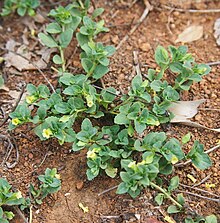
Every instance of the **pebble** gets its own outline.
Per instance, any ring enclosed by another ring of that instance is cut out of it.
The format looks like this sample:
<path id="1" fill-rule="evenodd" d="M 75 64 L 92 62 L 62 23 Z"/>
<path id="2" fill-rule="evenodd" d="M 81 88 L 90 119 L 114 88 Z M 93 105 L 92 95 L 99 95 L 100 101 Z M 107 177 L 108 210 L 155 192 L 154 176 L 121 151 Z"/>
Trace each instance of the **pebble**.
<path id="1" fill-rule="evenodd" d="M 24 166 L 27 167 L 29 165 L 28 162 L 24 162 Z"/>
<path id="2" fill-rule="evenodd" d="M 180 12 L 176 11 L 175 12 L 174 10 L 173 15 L 177 17 L 180 15 Z"/>
<path id="3" fill-rule="evenodd" d="M 31 153 L 29 153 L 28 157 L 29 159 L 33 159 L 33 154 Z"/>
<path id="4" fill-rule="evenodd" d="M 140 49 L 145 52 L 149 51 L 151 49 L 151 45 L 148 43 L 144 43 L 140 45 Z"/>
<path id="5" fill-rule="evenodd" d="M 173 29 L 177 28 L 175 27 L 177 26 L 173 23 L 169 26 Z"/>
<path id="6" fill-rule="evenodd" d="M 78 181 L 76 184 L 76 189 L 81 190 L 83 188 L 84 182 L 82 181 Z"/>

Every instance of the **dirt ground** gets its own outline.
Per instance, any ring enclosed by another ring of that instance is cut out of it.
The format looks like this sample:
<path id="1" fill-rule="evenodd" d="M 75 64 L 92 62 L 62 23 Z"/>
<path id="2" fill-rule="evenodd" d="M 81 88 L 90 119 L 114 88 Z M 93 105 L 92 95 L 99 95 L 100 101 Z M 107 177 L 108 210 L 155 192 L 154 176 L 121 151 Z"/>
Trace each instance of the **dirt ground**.
<path id="1" fill-rule="evenodd" d="M 33 207 L 33 223 L 62 223 L 81 222 L 85 223 L 108 222 L 138 222 L 142 223 L 151 222 L 148 218 L 154 218 L 164 222 L 164 214 L 170 201 L 165 202 L 161 207 L 153 201 L 157 191 L 149 189 L 144 190 L 139 197 L 133 199 L 128 195 L 116 195 L 114 189 L 99 196 L 104 191 L 119 184 L 119 178 L 111 179 L 103 175 L 90 182 L 86 178 L 86 161 L 84 152 L 76 153 L 70 152 L 71 145 L 60 146 L 57 142 L 53 140 L 42 142 L 31 132 L 32 126 L 23 126 L 10 133 L 18 149 L 19 157 L 18 163 L 12 168 L 5 166 L 0 166 L 0 177 L 6 177 L 13 187 L 22 191 L 23 195 L 28 194 L 28 186 L 30 182 L 36 182 L 37 176 L 43 173 L 47 167 L 51 168 L 56 167 L 61 175 L 62 183 L 62 188 L 58 193 L 47 198 L 42 205 Z M 103 79 L 106 87 L 111 86 L 116 88 L 123 93 L 127 91 L 131 79 L 135 76 L 133 60 L 133 51 L 138 51 L 138 56 L 143 75 L 149 67 L 155 68 L 154 51 L 159 44 L 165 47 L 169 45 L 180 45 L 175 43 L 178 35 L 188 26 L 194 24 L 203 26 L 204 30 L 203 37 L 196 41 L 186 44 L 198 62 L 208 63 L 220 60 L 220 48 L 216 43 L 213 33 L 213 28 L 215 20 L 220 17 L 220 13 L 202 13 L 180 12 L 163 7 L 168 5 L 172 7 L 169 1 L 161 1 L 162 4 L 155 4 L 159 1 L 152 1 L 153 9 L 143 22 L 114 55 L 111 59 L 110 71 Z M 210 156 L 213 162 L 212 168 L 201 172 L 192 165 L 188 165 L 183 168 L 176 168 L 175 174 L 179 176 L 182 184 L 190 186 L 195 185 L 186 175 L 191 174 L 196 179 L 196 183 L 202 182 L 198 188 L 211 192 L 212 196 L 182 186 L 178 189 L 183 192 L 190 210 L 195 213 L 203 215 L 215 214 L 220 218 L 220 203 L 187 194 L 189 192 L 220 199 L 220 150 L 215 150 Z M 103 7 L 105 11 L 103 18 L 111 31 L 98 37 L 103 43 L 117 45 L 136 23 L 146 7 L 142 1 L 126 1 L 114 0 L 110 1 L 98 0 L 94 2 L 97 7 Z M 194 84 L 189 92 L 183 94 L 181 100 L 207 99 L 194 119 L 200 123 L 211 128 L 220 128 L 220 65 L 214 65 L 210 74 L 205 77 L 203 81 L 198 84 Z M 11 91 L 21 92 L 22 83 L 47 84 L 41 74 L 37 71 L 19 71 L 1 64 L 0 71 L 5 78 L 7 90 L 0 90 L 0 105 L 2 113 L 0 119 L 4 120 L 4 113 L 9 113 L 16 101 L 10 94 Z M 42 47 L 37 38 L 26 35 L 30 30 L 22 19 L 14 15 L 0 20 L 0 57 L 6 53 L 6 42 L 11 39 L 23 45 L 27 39 L 32 52 L 39 51 Z M 192 140 L 199 140 L 208 149 L 216 145 L 220 138 L 220 134 L 213 131 L 173 124 L 165 126 L 163 130 L 170 136 L 180 138 L 189 131 L 192 135 Z M 65 53 L 68 59 L 69 67 L 74 73 L 81 70 L 79 59 L 80 50 L 76 48 L 76 44 L 74 41 Z M 177 7 L 199 9 L 220 9 L 220 1 L 201 1 L 191 4 L 185 5 L 179 1 L 175 1 Z M 64 5 L 66 1 L 44 1 L 39 9 L 41 13 L 45 14 L 59 3 Z M 43 71 L 53 84 L 56 84 L 57 77 L 51 69 L 50 64 Z M 7 145 L 1 142 L 0 149 L 0 160 L 4 159 L 7 149 Z M 36 32 L 40 32 L 47 21 L 42 23 L 34 22 Z M 80 202 L 89 207 L 89 212 L 85 213 L 77 206 Z M 7 131 L 7 122 L 0 129 L 0 134 L 9 135 Z M 184 214 L 175 214 L 174 218 L 177 223 L 182 221 Z M 12 164 L 16 154 L 13 150 L 9 160 Z M 206 183 L 215 184 L 215 187 L 209 189 L 205 188 Z M 23 222 L 18 213 L 14 222 L 19 223 Z"/>

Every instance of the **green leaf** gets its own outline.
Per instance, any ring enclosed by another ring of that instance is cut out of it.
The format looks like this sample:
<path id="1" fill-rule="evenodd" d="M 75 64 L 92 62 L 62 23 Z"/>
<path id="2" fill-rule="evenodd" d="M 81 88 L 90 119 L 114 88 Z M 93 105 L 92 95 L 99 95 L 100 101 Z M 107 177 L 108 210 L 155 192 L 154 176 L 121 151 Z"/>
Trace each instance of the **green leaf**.
<path id="1" fill-rule="evenodd" d="M 126 183 L 122 182 L 123 183 L 120 183 L 117 189 L 116 194 L 123 194 L 129 191 L 127 190 L 130 188 L 128 188 Z"/>
<path id="2" fill-rule="evenodd" d="M 163 68 L 167 68 L 166 67 L 169 63 L 169 56 L 167 51 L 164 47 L 160 46 L 159 45 L 156 49 L 155 54 L 155 60 L 157 64 Z"/>
<path id="3" fill-rule="evenodd" d="M 102 98 L 103 96 L 104 101 L 109 103 L 113 102 L 114 98 L 115 100 L 116 94 L 115 96 L 116 92 L 116 89 L 112 87 L 108 87 L 110 88 L 103 89 L 101 92 Z M 110 93 L 111 92 L 113 93 Z"/>
<path id="4" fill-rule="evenodd" d="M 62 31 L 62 29 L 58 23 L 51 23 L 46 27 L 46 31 L 49 33 L 54 34 L 61 33 Z"/>
<path id="5" fill-rule="evenodd" d="M 116 115 L 114 119 L 114 123 L 117 124 L 121 125 L 125 124 L 129 124 L 130 122 L 128 118 L 127 118 L 125 114 L 119 113 L 121 114 Z"/>
<path id="6" fill-rule="evenodd" d="M 185 144 L 189 142 L 191 137 L 191 133 L 188 133 L 182 137 L 182 143 Z"/>
<path id="7" fill-rule="evenodd" d="M 102 8 L 98 8 L 96 9 L 95 9 L 92 15 L 92 17 L 93 19 L 101 15 L 104 11 L 104 9 Z"/>
<path id="8" fill-rule="evenodd" d="M 70 43 L 72 39 L 73 35 L 73 31 L 72 29 L 69 29 L 65 30 L 65 31 L 61 33 L 59 41 L 61 48 L 66 48 Z"/>
<path id="9" fill-rule="evenodd" d="M 17 10 L 18 15 L 23 16 L 25 15 L 27 8 L 23 7 L 19 7 Z"/>
<path id="10" fill-rule="evenodd" d="M 99 79 L 109 72 L 109 70 L 107 66 L 102 66 L 104 65 L 100 64 L 97 66 L 96 67 L 93 73 L 93 78 L 95 79 Z"/>
<path id="11" fill-rule="evenodd" d="M 113 168 L 112 166 L 108 165 L 108 166 L 105 170 L 106 173 L 109 177 L 114 178 L 115 178 L 115 177 L 117 174 L 117 168 Z"/>
<path id="12" fill-rule="evenodd" d="M 171 214 L 178 213 L 181 211 L 177 208 L 178 207 L 174 205 L 170 205 L 167 210 L 168 213 Z"/>
<path id="13" fill-rule="evenodd" d="M 185 202 L 185 200 L 182 193 L 181 193 L 177 195 L 177 202 L 181 204 L 183 206 Z"/>
<path id="14" fill-rule="evenodd" d="M 64 102 L 61 102 L 55 105 L 55 110 L 60 113 L 63 114 L 68 114 L 71 110 L 71 108 L 70 108 L 68 103 Z"/>
<path id="15" fill-rule="evenodd" d="M 58 47 L 58 45 L 56 41 L 50 36 L 43 33 L 39 33 L 38 36 L 44 45 L 50 48 Z"/>
<path id="16" fill-rule="evenodd" d="M 176 176 L 172 178 L 170 182 L 170 184 L 168 188 L 168 191 L 172 191 L 178 188 L 179 184 L 179 178 L 180 177 Z"/>
<path id="17" fill-rule="evenodd" d="M 4 80 L 1 74 L 0 76 L 0 89 L 4 84 Z"/>
<path id="18" fill-rule="evenodd" d="M 85 44 L 89 42 L 89 38 L 87 36 L 80 34 L 82 33 L 78 33 L 76 34 L 77 40 L 78 42 L 81 47 Z"/>
<path id="19" fill-rule="evenodd" d="M 84 70 L 88 73 L 89 73 L 93 66 L 93 62 L 89 59 L 85 58 L 84 57 L 81 61 L 82 66 Z"/>
<path id="20" fill-rule="evenodd" d="M 59 65 L 63 64 L 62 58 L 60 56 L 56 54 L 56 55 L 53 56 L 53 61 L 54 63 Z"/>
<path id="21" fill-rule="evenodd" d="M 217 217 L 214 215 L 210 215 L 206 217 L 205 218 L 205 223 L 217 223 Z"/>
<path id="22" fill-rule="evenodd" d="M 164 197 L 164 194 L 162 193 L 158 193 L 156 197 L 155 196 L 155 201 L 158 205 L 162 205 Z"/>

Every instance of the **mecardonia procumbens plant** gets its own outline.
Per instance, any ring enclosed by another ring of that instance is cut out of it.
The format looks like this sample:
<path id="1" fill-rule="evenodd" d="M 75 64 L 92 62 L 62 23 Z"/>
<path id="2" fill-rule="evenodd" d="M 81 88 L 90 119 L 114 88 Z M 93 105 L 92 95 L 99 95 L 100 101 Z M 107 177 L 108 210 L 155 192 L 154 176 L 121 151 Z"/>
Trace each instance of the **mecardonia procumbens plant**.
<path id="1" fill-rule="evenodd" d="M 139 195 L 142 189 L 148 186 L 158 189 L 174 202 L 180 210 L 183 206 L 180 201 L 176 201 L 161 187 L 156 184 L 159 174 L 168 175 L 172 173 L 175 165 L 179 160 L 191 159 L 194 165 L 201 169 L 208 168 L 211 164 L 211 160 L 205 152 L 203 146 L 197 140 L 188 154 L 183 153 L 184 139 L 182 143 L 175 138 L 168 138 L 164 132 L 151 132 L 141 139 L 138 135 L 143 133 L 150 126 L 156 126 L 170 121 L 173 116 L 168 110 L 172 102 L 179 101 L 181 90 L 189 90 L 192 83 L 200 81 L 202 77 L 210 72 L 210 67 L 204 64 L 197 64 L 188 52 L 186 46 L 175 47 L 171 46 L 167 50 L 159 45 L 155 52 L 155 60 L 159 69 L 149 69 L 145 80 L 140 73 L 132 79 L 131 88 L 128 94 L 121 95 L 112 87 L 104 89 L 97 85 L 98 81 L 109 71 L 109 57 L 113 55 L 115 48 L 96 41 L 96 37 L 99 33 L 108 31 L 104 26 L 104 21 L 95 19 L 102 13 L 104 9 L 96 9 L 92 15 L 88 15 L 89 1 L 76 1 L 72 4 L 52 10 L 49 14 L 55 20 L 47 26 L 46 33 L 40 33 L 39 38 L 44 45 L 53 48 L 57 48 L 59 53 L 52 58 L 57 67 L 52 68 L 59 73 L 59 87 L 52 93 L 46 85 L 35 86 L 30 83 L 27 87 L 28 95 L 24 104 L 18 106 L 16 110 L 10 114 L 11 120 L 9 127 L 11 130 L 25 123 L 32 123 L 36 125 L 35 132 L 42 141 L 56 137 L 61 145 L 66 142 L 72 143 L 72 150 L 77 151 L 83 149 L 87 149 L 87 161 L 88 167 L 87 176 L 90 181 L 103 171 L 112 178 L 119 174 L 122 181 L 117 190 L 119 194 L 128 193 L 133 197 Z M 80 55 L 82 65 L 84 72 L 77 74 L 73 74 L 67 70 L 63 51 L 69 44 L 75 35 L 82 51 Z M 94 120 L 107 116 L 114 125 L 106 126 L 94 126 Z M 164 79 L 164 73 L 171 73 L 176 77 L 173 85 Z M 81 121 L 81 132 L 74 132 L 73 125 Z"/>

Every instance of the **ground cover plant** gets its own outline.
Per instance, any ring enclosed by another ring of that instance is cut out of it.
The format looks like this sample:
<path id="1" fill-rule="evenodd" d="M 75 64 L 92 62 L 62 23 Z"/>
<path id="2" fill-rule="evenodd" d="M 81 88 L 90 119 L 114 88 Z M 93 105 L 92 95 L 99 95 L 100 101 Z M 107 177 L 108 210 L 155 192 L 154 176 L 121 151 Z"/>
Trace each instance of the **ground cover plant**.
<path id="1" fill-rule="evenodd" d="M 128 94 L 120 94 L 113 87 L 103 88 L 100 80 L 109 70 L 110 58 L 116 50 L 113 46 L 106 46 L 102 43 L 97 41 L 97 34 L 109 31 L 104 26 L 104 20 L 98 20 L 104 10 L 100 8 L 96 9 L 91 16 L 88 12 L 90 1 L 75 1 L 65 7 L 60 6 L 52 10 L 48 14 L 53 20 L 46 28 L 45 32 L 38 35 L 41 43 L 49 48 L 57 48 L 57 52 L 52 59 L 54 63 L 53 70 L 58 73 L 58 88 L 52 89 L 42 84 L 38 86 L 28 83 L 27 90 L 28 94 L 25 103 L 18 105 L 14 112 L 10 114 L 11 121 L 8 128 L 11 130 L 28 123 L 35 126 L 34 131 L 41 141 L 56 138 L 59 144 L 72 143 L 72 152 L 87 150 L 87 180 L 92 180 L 103 172 L 112 178 L 120 175 L 121 181 L 117 189 L 118 194 L 128 193 L 132 198 L 137 197 L 145 187 L 151 187 L 161 192 L 154 198 L 160 206 L 165 198 L 170 199 L 173 204 L 168 207 L 167 212 L 171 214 L 184 211 L 185 207 L 184 197 L 180 193 L 173 199 L 172 192 L 179 187 L 179 177 L 173 176 L 167 189 L 163 183 L 163 175 L 167 176 L 173 174 L 175 165 L 180 161 L 190 159 L 195 166 L 202 170 L 209 168 L 212 164 L 211 159 L 204 151 L 204 147 L 199 141 L 195 141 L 190 151 L 186 154 L 183 149 L 190 140 L 190 135 L 183 136 L 182 141 L 166 136 L 165 132 L 154 132 L 146 133 L 150 126 L 157 126 L 169 122 L 175 115 L 168 111 L 172 103 L 179 101 L 181 92 L 189 90 L 193 83 L 201 81 L 203 76 L 210 72 L 210 67 L 205 64 L 198 64 L 185 46 L 175 47 L 170 45 L 167 50 L 161 46 L 156 47 L 155 58 L 158 69 L 149 69 L 145 79 L 140 72 L 133 79 Z M 32 198 L 36 203 L 41 204 L 43 199 L 50 193 L 54 193 L 60 189 L 60 181 L 57 177 L 55 169 L 51 170 L 47 169 L 44 176 L 38 178 L 42 183 L 37 190 L 32 184 L 30 188 Z M 68 47 L 72 38 L 76 38 L 81 49 L 81 63 L 84 70 L 80 73 L 72 73 L 68 70 L 63 50 Z M 215 219 L 209 216 L 205 218 L 193 219 L 185 219 L 186 223 L 204 221 L 208 223 Z M 95 124 L 103 117 L 109 117 L 111 125 L 99 125 Z M 171 74 L 175 76 L 174 80 L 165 81 L 164 74 Z M 73 126 L 77 123 L 81 123 L 81 131 L 75 131 Z M 24 208 L 29 205 L 31 199 L 22 204 Z"/>

